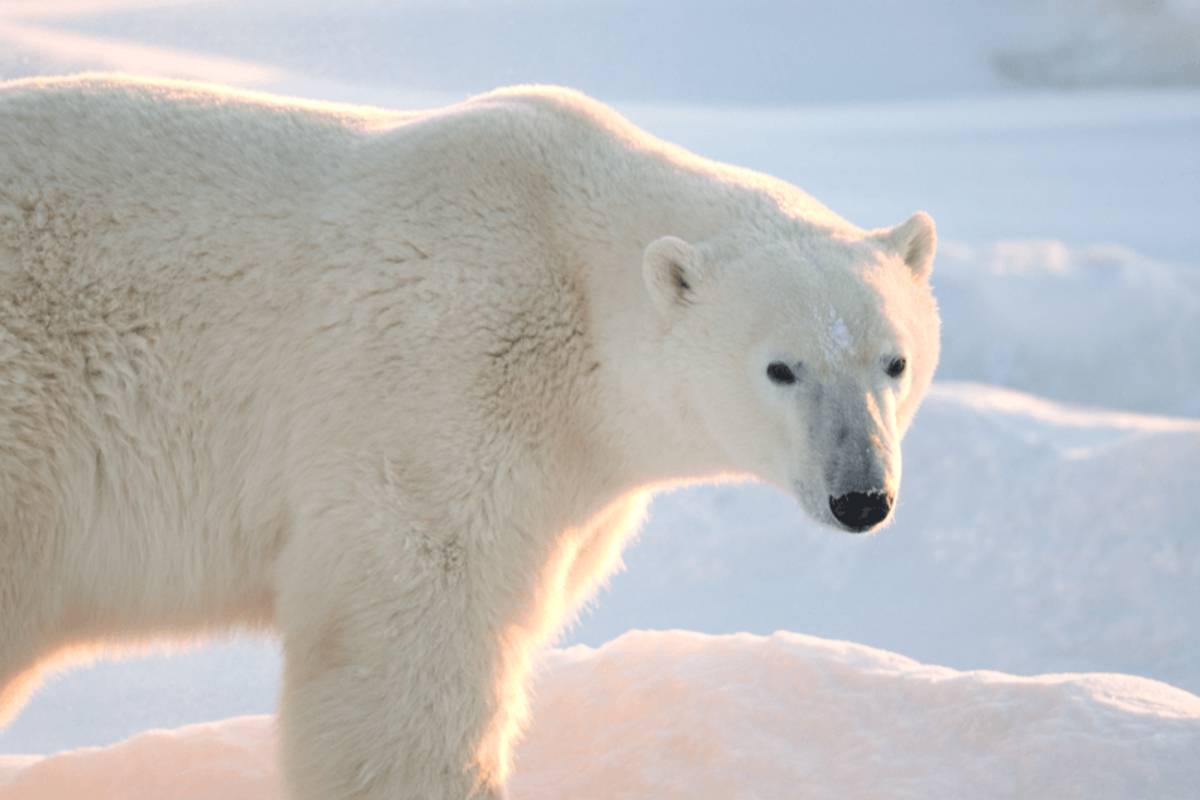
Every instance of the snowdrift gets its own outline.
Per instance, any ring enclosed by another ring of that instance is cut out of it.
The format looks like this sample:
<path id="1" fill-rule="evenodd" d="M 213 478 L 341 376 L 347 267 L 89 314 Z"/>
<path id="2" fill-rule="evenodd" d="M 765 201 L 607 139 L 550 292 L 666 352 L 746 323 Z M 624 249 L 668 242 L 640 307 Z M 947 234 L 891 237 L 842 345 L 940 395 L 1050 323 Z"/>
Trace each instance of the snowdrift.
<path id="1" fill-rule="evenodd" d="M 1200 781 L 1200 698 L 1152 680 L 1121 675 L 1081 674 L 1021 678 L 995 672 L 956 672 L 864 646 L 794 634 L 710 636 L 684 632 L 632 632 L 596 650 L 580 646 L 547 653 L 538 678 L 533 725 L 519 754 L 511 789 L 514 800 L 688 798 L 692 800 L 752 798 L 1070 798 L 1191 797 Z M 133 800 L 269 799 L 281 797 L 271 717 L 244 717 L 223 722 L 142 734 L 112 747 L 69 752 L 44 758 L 0 757 L 0 799 L 72 800 L 81 797 Z"/>
<path id="2" fill-rule="evenodd" d="M 1009 241 L 978 247 L 949 243 L 939 249 L 934 281 L 943 320 L 943 352 L 937 380 L 967 380 L 1006 386 L 1069 402 L 1159 414 L 1200 417 L 1200 393 L 1195 391 L 1197 355 L 1200 351 L 1200 268 L 1162 263 L 1117 246 L 1070 247 L 1059 241 Z"/>
<path id="3" fill-rule="evenodd" d="M 700 487 L 663 496 L 656 502 L 640 540 L 626 553 L 627 571 L 617 576 L 573 636 L 595 646 L 630 627 L 764 633 L 781 628 L 865 643 L 961 669 L 989 668 L 1021 673 L 1105 671 L 1146 675 L 1195 692 L 1200 690 L 1200 617 L 1200 548 L 1192 505 L 1200 472 L 1200 420 L 1147 416 L 1066 406 L 1023 393 L 975 384 L 935 384 L 905 443 L 903 487 L 894 525 L 866 539 L 817 528 L 802 517 L 791 497 L 761 484 Z"/>

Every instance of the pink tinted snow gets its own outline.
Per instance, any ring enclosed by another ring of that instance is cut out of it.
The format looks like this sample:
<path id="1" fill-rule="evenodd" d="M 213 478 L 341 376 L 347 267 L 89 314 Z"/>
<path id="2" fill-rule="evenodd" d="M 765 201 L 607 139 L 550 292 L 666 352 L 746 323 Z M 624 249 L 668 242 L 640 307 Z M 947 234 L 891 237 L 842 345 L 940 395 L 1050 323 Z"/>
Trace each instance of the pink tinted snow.
<path id="1" fill-rule="evenodd" d="M 576 647 L 546 653 L 538 678 L 533 720 L 510 784 L 513 800 L 657 798 L 790 798 L 1085 797 L 1090 798 L 1185 797 L 1200 781 L 1200 697 L 1155 681 L 1133 676 L 1093 674 L 1017 677 L 996 672 L 957 672 L 860 645 L 794 634 L 713 636 L 675 631 L 629 633 L 598 649 Z M 241 717 L 221 722 L 142 734 L 112 747 L 83 749 L 42 758 L 0 757 L 0 799 L 63 800 L 92 796 L 118 800 L 281 799 L 272 717 Z"/>
<path id="2" fill-rule="evenodd" d="M 202 800 L 252 800 L 281 797 L 276 757 L 273 717 L 237 717 L 220 722 L 192 725 L 172 731 L 156 730 L 143 733 L 110 747 L 76 749 L 40 759 L 18 756 L 0 756 L 0 800 L 81 800 L 91 798 L 110 800 Z"/>

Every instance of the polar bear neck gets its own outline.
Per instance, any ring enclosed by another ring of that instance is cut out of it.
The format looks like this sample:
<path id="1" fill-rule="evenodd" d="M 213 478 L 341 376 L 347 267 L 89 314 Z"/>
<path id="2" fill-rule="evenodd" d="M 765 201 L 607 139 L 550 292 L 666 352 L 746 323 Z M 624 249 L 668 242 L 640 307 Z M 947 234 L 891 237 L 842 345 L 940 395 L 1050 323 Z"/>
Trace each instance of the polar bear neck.
<path id="1" fill-rule="evenodd" d="M 547 206 L 565 256 L 561 263 L 576 270 L 587 299 L 588 327 L 599 366 L 595 378 L 596 407 L 587 410 L 589 426 L 603 437 L 597 448 L 609 451 L 621 481 L 628 486 L 717 478 L 737 471 L 721 447 L 702 433 L 705 426 L 682 409 L 673 387 L 664 380 L 659 346 L 665 331 L 646 290 L 641 267 L 645 245 L 667 234 L 719 251 L 732 237 L 743 243 L 760 238 L 771 244 L 802 229 L 858 230 L 796 187 L 765 175 L 713 162 L 650 136 L 602 105 L 570 91 L 537 88 L 499 92 L 484 98 L 517 105 L 517 129 L 541 158 L 534 161 L 554 201 Z"/>
<path id="2" fill-rule="evenodd" d="M 699 423 L 677 413 L 678 402 L 663 379 L 658 347 L 663 331 L 645 288 L 641 267 L 643 249 L 651 241 L 668 233 L 697 243 L 719 239 L 731 225 L 770 224 L 774 199 L 748 188 L 745 175 L 731 181 L 731 169 L 712 164 L 645 134 L 603 106 L 570 92 L 534 89 L 489 95 L 504 102 L 491 110 L 508 130 L 504 147 L 532 172 L 505 175 L 506 180 L 538 187 L 536 194 L 547 198 L 539 221 L 553 233 L 552 260 L 582 290 L 589 343 L 597 364 L 571 426 L 592 432 L 588 446 L 590 468 L 609 477 L 597 484 L 617 493 L 666 482 L 711 479 L 732 469 L 721 450 L 698 434 Z"/>

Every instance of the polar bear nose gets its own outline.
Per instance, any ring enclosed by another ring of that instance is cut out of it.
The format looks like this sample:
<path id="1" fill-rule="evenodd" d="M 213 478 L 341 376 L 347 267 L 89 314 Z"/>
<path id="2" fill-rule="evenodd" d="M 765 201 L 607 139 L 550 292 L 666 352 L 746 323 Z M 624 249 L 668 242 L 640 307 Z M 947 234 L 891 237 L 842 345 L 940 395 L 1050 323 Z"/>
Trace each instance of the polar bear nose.
<path id="1" fill-rule="evenodd" d="M 851 492 L 838 497 L 829 497 L 830 509 L 837 520 L 846 528 L 855 532 L 865 531 L 886 519 L 891 509 L 892 499 L 890 495 L 882 492 Z"/>

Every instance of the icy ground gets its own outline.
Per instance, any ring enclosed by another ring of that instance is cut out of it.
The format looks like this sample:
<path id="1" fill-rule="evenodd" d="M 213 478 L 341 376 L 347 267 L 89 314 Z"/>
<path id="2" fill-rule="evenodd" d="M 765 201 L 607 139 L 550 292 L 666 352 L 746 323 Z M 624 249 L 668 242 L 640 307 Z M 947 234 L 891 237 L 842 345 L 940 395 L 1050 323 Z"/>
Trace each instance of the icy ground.
<path id="1" fill-rule="evenodd" d="M 542 664 L 531 729 L 518 754 L 511 795 L 522 800 L 589 800 L 806 798 L 813 800 L 1051 797 L 1061 799 L 1191 798 L 1200 781 L 1200 698 L 1150 679 L 1111 674 L 1055 675 L 1019 678 L 994 672 L 956 672 L 859 645 L 782 632 L 767 638 L 741 634 L 718 637 L 677 631 L 629 633 L 597 650 L 578 646 L 552 653 Z M 269 800 L 280 797 L 272 717 L 261 716 L 145 733 L 109 748 L 76 750 L 45 758 L 0 757 L 0 800 L 89 796 L 115 800 L 170 797 L 176 800 Z"/>
<path id="2" fill-rule="evenodd" d="M 1200 532 L 1194 509 L 1200 486 L 1200 146 L 1199 4 L 1195 0 L 978 3 L 922 0 L 896 5 L 850 0 L 823 11 L 766 19 L 769 4 L 626 3 L 609 18 L 575 3 L 485 3 L 464 17 L 459 3 L 417 3 L 409 13 L 362 0 L 326 12 L 319 3 L 116 0 L 0 1 L 0 77 L 94 67 L 226 81 L 319 97 L 398 105 L 439 103 L 501 83 L 532 79 L 572 83 L 614 103 L 647 129 L 708 156 L 779 174 L 865 227 L 895 224 L 921 205 L 938 220 L 941 245 L 934 277 L 946 326 L 938 383 L 905 443 L 905 477 L 896 523 L 875 537 L 849 537 L 813 527 L 790 499 L 762 485 L 693 488 L 661 497 L 620 575 L 563 641 L 604 647 L 549 652 L 513 797 L 1193 797 L 1198 781 L 1200 662 Z M 2 762 L 0 798 L 271 796 L 277 789 L 268 719 L 279 684 L 275 644 L 244 640 L 165 656 L 99 664 L 61 676 L 43 689 L 0 738 L 0 753 L 45 753 L 113 743 L 144 730 L 237 718 L 45 759 Z M 638 628 L 765 634 L 782 629 L 889 649 L 905 656 L 788 633 L 769 638 L 625 632 Z M 672 30 L 679 45 L 650 47 L 619 26 Z M 436 63 L 437 46 L 460 55 Z"/>

